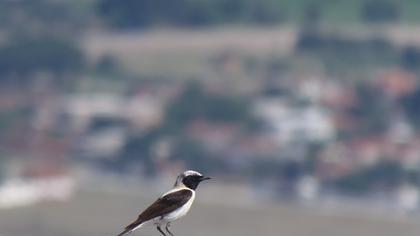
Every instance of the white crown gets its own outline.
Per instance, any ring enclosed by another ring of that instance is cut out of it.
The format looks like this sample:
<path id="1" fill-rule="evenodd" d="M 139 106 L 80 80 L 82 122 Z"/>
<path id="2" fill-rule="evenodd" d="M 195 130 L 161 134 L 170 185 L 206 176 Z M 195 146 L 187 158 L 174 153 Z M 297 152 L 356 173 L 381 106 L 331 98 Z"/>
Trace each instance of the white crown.
<path id="1" fill-rule="evenodd" d="M 194 175 L 203 176 L 202 174 L 196 171 L 190 170 L 188 170 L 178 175 L 174 185 L 174 187 L 177 187 L 182 185 L 182 179 L 186 177 L 187 176 Z"/>
<path id="2" fill-rule="evenodd" d="M 183 172 L 183 174 L 182 174 L 184 177 L 192 175 L 197 175 L 202 176 L 202 174 L 196 171 L 190 170 L 186 170 L 188 171 Z"/>

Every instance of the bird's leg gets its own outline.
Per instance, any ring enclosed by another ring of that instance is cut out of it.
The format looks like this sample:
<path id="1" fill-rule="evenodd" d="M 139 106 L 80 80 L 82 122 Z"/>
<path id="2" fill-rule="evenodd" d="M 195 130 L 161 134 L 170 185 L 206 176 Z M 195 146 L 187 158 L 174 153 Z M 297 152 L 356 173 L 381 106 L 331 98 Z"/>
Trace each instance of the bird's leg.
<path id="1" fill-rule="evenodd" d="M 166 236 L 166 234 L 164 233 L 160 227 L 160 224 L 159 226 L 158 224 L 157 229 L 163 236 Z"/>
<path id="2" fill-rule="evenodd" d="M 167 223 L 165 228 L 168 233 L 172 236 L 174 236 L 172 232 L 169 230 L 170 225 L 170 221 L 169 223 Z"/>

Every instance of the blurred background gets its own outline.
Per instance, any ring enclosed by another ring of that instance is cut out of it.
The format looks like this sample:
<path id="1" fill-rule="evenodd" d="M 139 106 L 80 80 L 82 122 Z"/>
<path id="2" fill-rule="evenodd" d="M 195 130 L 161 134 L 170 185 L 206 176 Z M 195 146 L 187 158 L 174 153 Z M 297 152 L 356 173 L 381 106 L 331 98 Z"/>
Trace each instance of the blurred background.
<path id="1" fill-rule="evenodd" d="M 116 235 L 158 196 L 172 186 L 178 173 L 192 168 L 214 178 L 199 187 L 197 202 L 188 216 L 173 225 L 174 235 L 250 235 L 263 234 L 288 236 L 379 235 L 419 235 L 420 167 L 420 1 L 412 0 L 71 0 L 0 0 L 0 236 L 47 236 Z M 133 235 L 160 235 L 152 226 L 147 226 Z"/>

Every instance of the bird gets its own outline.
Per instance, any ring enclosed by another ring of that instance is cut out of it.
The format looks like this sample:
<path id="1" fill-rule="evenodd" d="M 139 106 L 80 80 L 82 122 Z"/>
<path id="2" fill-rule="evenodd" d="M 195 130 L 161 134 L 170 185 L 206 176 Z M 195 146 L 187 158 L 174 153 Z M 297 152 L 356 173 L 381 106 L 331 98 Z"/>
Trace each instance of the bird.
<path id="1" fill-rule="evenodd" d="M 161 227 L 164 226 L 166 231 L 171 236 L 175 236 L 169 229 L 172 222 L 186 215 L 190 209 L 195 197 L 195 192 L 199 184 L 203 181 L 212 178 L 203 176 L 201 173 L 191 170 L 187 170 L 177 176 L 175 183 L 172 189 L 167 192 L 160 197 L 140 214 L 136 220 L 130 224 L 126 226 L 122 232 L 117 236 L 124 236 L 129 234 L 136 230 L 148 222 L 152 222 L 155 224 L 156 228 L 163 236 L 167 236 Z"/>

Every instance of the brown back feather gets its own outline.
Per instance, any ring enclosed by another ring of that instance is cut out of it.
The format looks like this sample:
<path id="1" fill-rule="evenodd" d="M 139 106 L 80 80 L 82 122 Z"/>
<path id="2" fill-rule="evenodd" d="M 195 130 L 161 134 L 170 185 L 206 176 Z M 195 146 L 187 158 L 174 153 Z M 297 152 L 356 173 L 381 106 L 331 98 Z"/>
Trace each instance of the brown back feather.
<path id="1" fill-rule="evenodd" d="M 150 206 L 146 209 L 138 216 L 137 220 L 132 223 L 124 228 L 127 230 L 133 229 L 140 224 L 147 221 L 160 216 L 163 216 L 170 213 L 183 205 L 190 199 L 192 195 L 192 191 L 187 189 L 183 189 L 175 192 L 170 193 L 158 199 Z"/>

